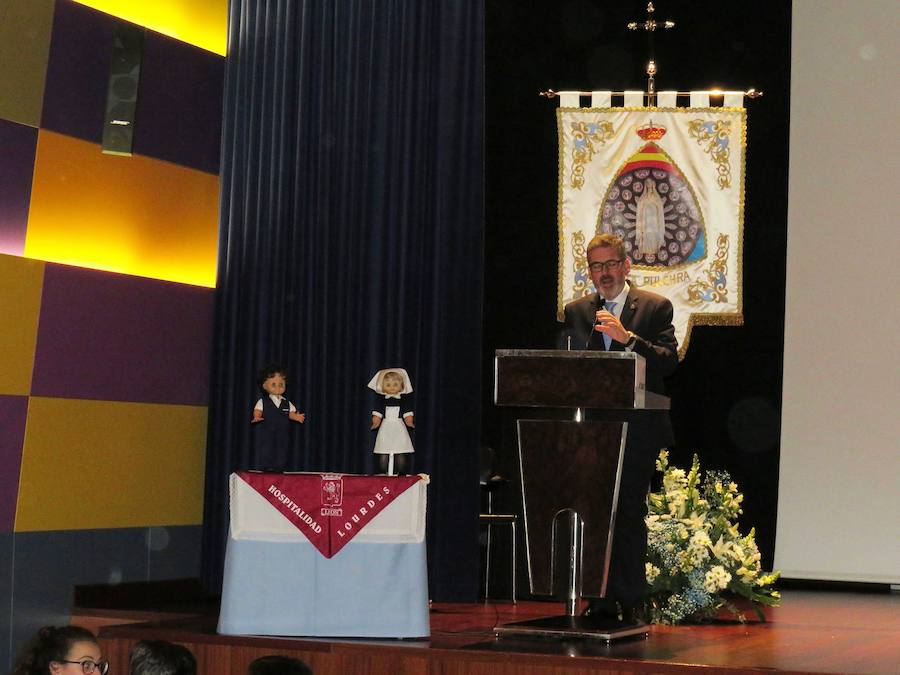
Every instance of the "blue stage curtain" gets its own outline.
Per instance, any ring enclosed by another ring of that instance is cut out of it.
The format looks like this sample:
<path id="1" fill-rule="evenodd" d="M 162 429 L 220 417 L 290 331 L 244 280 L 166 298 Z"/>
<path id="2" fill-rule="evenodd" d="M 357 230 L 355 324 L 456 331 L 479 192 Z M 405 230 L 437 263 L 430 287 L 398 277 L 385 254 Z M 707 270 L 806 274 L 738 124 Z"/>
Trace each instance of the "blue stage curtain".
<path id="1" fill-rule="evenodd" d="M 256 370 L 269 359 L 283 361 L 289 369 L 287 396 L 307 415 L 306 424 L 295 429 L 293 441 L 299 470 L 366 473 L 374 471 L 368 381 L 378 368 L 404 366 L 411 375 L 417 400 L 414 471 L 430 473 L 428 542 L 432 598 L 450 600 L 473 599 L 477 591 L 478 448 L 480 443 L 483 216 L 483 13 L 481 0 L 230 0 L 221 182 L 221 216 L 205 499 L 203 577 L 209 589 L 219 590 L 228 516 L 227 475 L 252 460 L 251 409 L 257 397 Z"/>

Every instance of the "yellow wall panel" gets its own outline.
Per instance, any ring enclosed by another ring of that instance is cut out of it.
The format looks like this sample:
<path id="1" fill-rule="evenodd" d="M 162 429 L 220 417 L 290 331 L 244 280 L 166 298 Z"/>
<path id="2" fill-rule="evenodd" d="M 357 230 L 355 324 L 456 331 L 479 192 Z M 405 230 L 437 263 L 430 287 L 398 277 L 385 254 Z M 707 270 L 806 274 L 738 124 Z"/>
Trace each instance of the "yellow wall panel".
<path id="1" fill-rule="evenodd" d="M 210 287 L 215 287 L 217 245 L 219 179 L 216 175 L 141 156 L 125 157 L 102 154 L 98 145 L 41 129 L 38 137 L 32 193 L 24 253 L 26 257 L 110 271 Z"/>
<path id="2" fill-rule="evenodd" d="M 30 391 L 45 265 L 41 262 L 0 254 L 0 337 L 0 395 L 28 395 Z"/>
<path id="3" fill-rule="evenodd" d="M 82 4 L 172 37 L 222 55 L 226 54 L 227 32 L 227 0 L 154 0 L 150 1 L 120 0 L 75 0 Z"/>
<path id="4" fill-rule="evenodd" d="M 0 0 L 0 117 L 36 128 L 40 125 L 54 5 L 54 0 Z"/>
<path id="5" fill-rule="evenodd" d="M 201 407 L 32 397 L 29 402 L 15 527 L 15 531 L 33 531 L 201 524 L 202 514 L 207 408 Z"/>

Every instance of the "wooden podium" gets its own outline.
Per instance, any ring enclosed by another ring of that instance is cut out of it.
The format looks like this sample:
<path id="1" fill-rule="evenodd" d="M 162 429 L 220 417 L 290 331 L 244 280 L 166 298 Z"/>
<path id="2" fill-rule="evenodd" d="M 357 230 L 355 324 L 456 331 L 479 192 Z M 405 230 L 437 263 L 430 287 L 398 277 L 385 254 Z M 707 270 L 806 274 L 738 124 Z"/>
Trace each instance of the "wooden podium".
<path id="1" fill-rule="evenodd" d="M 600 351 L 497 350 L 495 360 L 495 405 L 522 408 L 556 408 L 572 410 L 570 420 L 525 419 L 526 410 L 517 421 L 529 583 L 532 594 L 565 595 L 566 615 L 500 626 L 495 631 L 498 637 L 532 635 L 599 638 L 605 640 L 648 633 L 644 624 L 625 624 L 600 617 L 579 617 L 575 611 L 581 596 L 605 597 L 619 487 L 629 423 L 652 423 L 652 415 L 666 414 L 669 398 L 645 391 L 645 359 L 636 353 Z M 568 551 L 561 555 L 552 532 L 559 529 L 560 518 L 568 522 Z M 561 594 L 562 581 L 567 585 Z"/>

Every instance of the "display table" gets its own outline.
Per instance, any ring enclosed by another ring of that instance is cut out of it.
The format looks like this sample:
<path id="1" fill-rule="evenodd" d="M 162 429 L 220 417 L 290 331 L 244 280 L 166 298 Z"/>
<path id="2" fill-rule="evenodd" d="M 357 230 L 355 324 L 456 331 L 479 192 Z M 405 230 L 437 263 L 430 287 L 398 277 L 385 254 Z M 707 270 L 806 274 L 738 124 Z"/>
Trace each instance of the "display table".
<path id="1" fill-rule="evenodd" d="M 227 635 L 268 635 L 346 637 L 425 637 L 430 635 L 425 540 L 426 488 L 427 478 L 317 474 L 270 474 L 240 471 L 230 476 L 231 513 L 218 632 Z"/>

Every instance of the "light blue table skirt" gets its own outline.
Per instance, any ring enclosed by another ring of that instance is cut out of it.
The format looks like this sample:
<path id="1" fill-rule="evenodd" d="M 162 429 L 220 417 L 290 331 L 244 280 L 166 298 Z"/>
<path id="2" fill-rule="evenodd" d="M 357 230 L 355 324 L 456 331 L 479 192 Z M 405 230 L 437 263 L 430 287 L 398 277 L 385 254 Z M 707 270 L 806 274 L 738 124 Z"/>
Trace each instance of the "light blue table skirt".
<path id="1" fill-rule="evenodd" d="M 334 558 L 326 559 L 308 542 L 277 542 L 230 539 L 227 546 L 218 633 L 229 635 L 262 635 L 395 638 L 426 637 L 430 635 L 425 543 L 369 543 L 350 541 Z"/>

